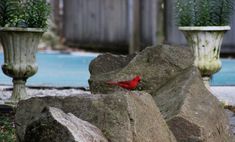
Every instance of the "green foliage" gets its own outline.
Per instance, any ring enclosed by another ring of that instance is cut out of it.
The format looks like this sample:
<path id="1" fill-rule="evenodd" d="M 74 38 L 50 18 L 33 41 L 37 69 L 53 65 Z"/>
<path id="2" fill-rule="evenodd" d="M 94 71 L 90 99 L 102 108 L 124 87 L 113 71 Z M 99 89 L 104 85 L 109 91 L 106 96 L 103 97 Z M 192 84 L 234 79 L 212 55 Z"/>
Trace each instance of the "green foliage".
<path id="1" fill-rule="evenodd" d="M 13 126 L 13 120 L 8 116 L 0 116 L 0 141 L 7 142 L 12 142 L 16 141 L 15 130 L 15 128 Z M 0 115 L 2 115 L 1 112 Z"/>
<path id="2" fill-rule="evenodd" d="M 233 11 L 233 8 L 234 0 L 176 0 L 176 18 L 178 26 L 220 26 L 229 25 L 230 21 L 230 18 Z"/>
<path id="3" fill-rule="evenodd" d="M 26 22 L 27 22 L 29 27 L 37 28 L 38 27 L 42 28 L 47 26 L 47 20 L 49 13 L 50 15 L 50 10 L 49 6 L 46 1 L 47 0 L 29 0 L 27 4 L 26 5 L 26 14 L 25 12 Z"/>
<path id="4" fill-rule="evenodd" d="M 20 7 L 19 1 L 17 0 L 1 0 L 0 3 L 0 24 L 1 24 L 0 26 L 6 25 L 7 26 L 12 26 L 16 25 L 19 19 L 17 19 L 21 17 L 21 12 L 22 14 Z"/>
<path id="5" fill-rule="evenodd" d="M 45 1 L 47 0 L 24 0 L 24 2 L 21 0 L 0 0 L 0 26 L 3 27 L 19 27 L 28 28 L 26 27 L 35 28 L 46 28 L 47 26 L 47 19 L 50 13 L 50 5 Z"/>

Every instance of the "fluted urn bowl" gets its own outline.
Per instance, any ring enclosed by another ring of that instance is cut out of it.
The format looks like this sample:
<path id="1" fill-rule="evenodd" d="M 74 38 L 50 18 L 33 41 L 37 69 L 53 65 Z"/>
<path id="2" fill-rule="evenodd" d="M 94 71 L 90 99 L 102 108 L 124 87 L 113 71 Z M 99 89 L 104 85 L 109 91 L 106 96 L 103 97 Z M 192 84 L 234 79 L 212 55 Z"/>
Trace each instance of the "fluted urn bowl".
<path id="1" fill-rule="evenodd" d="M 13 92 L 10 101 L 14 102 L 18 102 L 19 100 L 27 98 L 27 96 L 25 88 L 25 84 L 27 79 L 32 76 L 36 73 L 38 68 L 36 62 L 36 58 L 35 58 L 37 50 L 38 45 L 44 31 L 43 29 L 31 28 L 12 28 L 8 27 L 6 28 L 0 28 L 0 40 L 3 47 L 4 53 L 4 64 L 2 65 L 2 69 L 4 73 L 8 76 L 13 78 L 13 85 L 14 83 Z"/>
<path id="2" fill-rule="evenodd" d="M 207 87 L 209 88 L 209 81 L 212 75 L 217 72 L 221 69 L 220 52 L 221 47 L 224 35 L 226 31 L 230 30 L 230 26 L 200 26 L 198 27 L 179 27 L 179 31 L 180 29 L 184 34 L 186 38 L 188 43 L 192 50 L 194 54 L 194 65 L 199 69 L 202 76 L 204 82 Z"/>

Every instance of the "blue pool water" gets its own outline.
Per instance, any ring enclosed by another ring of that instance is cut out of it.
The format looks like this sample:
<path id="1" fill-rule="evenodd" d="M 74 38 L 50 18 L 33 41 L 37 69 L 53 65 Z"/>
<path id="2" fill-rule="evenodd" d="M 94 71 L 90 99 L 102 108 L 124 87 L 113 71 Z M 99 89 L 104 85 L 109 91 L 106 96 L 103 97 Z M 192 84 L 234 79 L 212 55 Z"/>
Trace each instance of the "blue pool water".
<path id="1" fill-rule="evenodd" d="M 45 86 L 61 86 L 82 87 L 87 87 L 88 85 L 88 80 L 90 76 L 88 69 L 90 61 L 93 59 L 97 56 L 96 54 L 92 54 L 80 53 L 69 55 L 71 54 L 49 53 L 38 53 L 37 56 L 38 72 L 32 77 L 28 79 L 27 85 L 38 86 L 36 85 Z M 1 72 L 0 70 L 0 84 L 12 84 L 12 80 Z M 2 66 L 3 62 L 3 55 L 4 54 L 0 53 L 0 63 Z"/>
<path id="2" fill-rule="evenodd" d="M 234 86 L 235 84 L 235 59 L 222 59 L 222 68 L 219 72 L 214 75 L 211 81 L 211 85 L 218 86 L 231 86 L 229 85 Z"/>
<path id="3" fill-rule="evenodd" d="M 70 55 L 71 54 L 49 53 L 37 53 L 37 63 L 39 67 L 37 74 L 32 77 L 28 79 L 27 85 L 34 86 L 57 86 L 83 87 L 88 87 L 88 80 L 90 76 L 88 69 L 90 61 L 95 58 L 97 54 L 78 53 Z M 211 85 L 235 85 L 235 60 L 229 59 L 222 59 L 222 68 L 219 73 L 215 74 L 211 82 Z M 12 85 L 11 78 L 10 78 L 3 74 L 0 68 L 0 84 L 7 85 Z M 3 65 L 3 55 L 4 54 L 0 53 L 0 64 Z"/>

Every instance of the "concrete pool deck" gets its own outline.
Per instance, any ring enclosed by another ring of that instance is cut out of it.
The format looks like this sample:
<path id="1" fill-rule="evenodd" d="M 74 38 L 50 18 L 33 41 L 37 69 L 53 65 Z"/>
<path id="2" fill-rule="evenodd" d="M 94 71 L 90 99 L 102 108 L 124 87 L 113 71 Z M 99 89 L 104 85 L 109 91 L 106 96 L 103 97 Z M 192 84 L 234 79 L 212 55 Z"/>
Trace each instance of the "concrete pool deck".
<path id="1" fill-rule="evenodd" d="M 212 86 L 211 89 L 212 94 L 214 95 L 221 101 L 227 105 L 235 106 L 235 86 Z M 230 124 L 230 126 L 234 134 L 235 134 L 235 112 L 234 112 L 227 110 L 226 109 L 226 113 L 228 116 Z"/>
<path id="2" fill-rule="evenodd" d="M 235 86 L 211 86 L 211 93 L 217 97 L 220 101 L 224 102 L 229 105 L 235 106 Z"/>

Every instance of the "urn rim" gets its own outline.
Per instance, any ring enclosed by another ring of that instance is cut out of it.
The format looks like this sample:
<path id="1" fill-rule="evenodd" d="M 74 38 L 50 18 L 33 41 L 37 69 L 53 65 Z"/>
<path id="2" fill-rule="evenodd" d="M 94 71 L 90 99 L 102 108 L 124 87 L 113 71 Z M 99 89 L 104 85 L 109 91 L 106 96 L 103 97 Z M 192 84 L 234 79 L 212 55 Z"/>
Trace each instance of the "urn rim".
<path id="1" fill-rule="evenodd" d="M 41 28 L 26 28 L 12 27 L 0 27 L 0 32 L 35 32 L 42 33 L 46 31 L 45 29 Z"/>
<path id="2" fill-rule="evenodd" d="M 231 27 L 229 26 L 180 26 L 178 29 L 182 31 L 226 31 L 231 30 Z"/>

